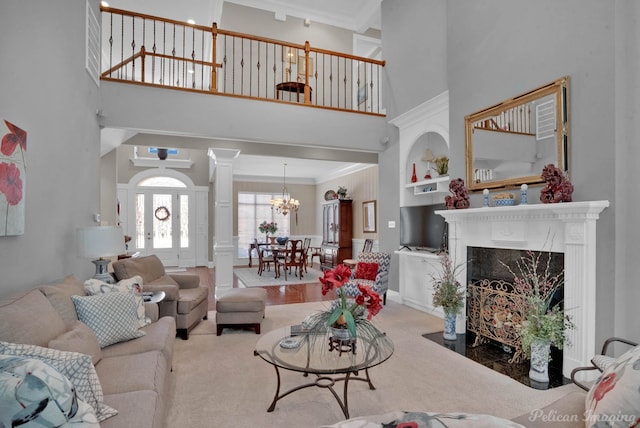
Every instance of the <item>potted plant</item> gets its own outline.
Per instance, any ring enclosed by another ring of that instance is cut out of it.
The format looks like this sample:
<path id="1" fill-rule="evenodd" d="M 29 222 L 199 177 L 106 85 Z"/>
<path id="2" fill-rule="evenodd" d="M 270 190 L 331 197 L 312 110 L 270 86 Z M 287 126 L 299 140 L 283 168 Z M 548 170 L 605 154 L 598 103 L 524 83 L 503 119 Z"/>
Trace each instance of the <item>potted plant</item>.
<path id="1" fill-rule="evenodd" d="M 466 295 L 466 291 L 456 278 L 458 270 L 462 265 L 454 265 L 448 253 L 443 253 L 441 260 L 442 272 L 433 276 L 434 286 L 433 298 L 432 302 L 435 307 L 442 307 L 445 315 L 445 322 L 443 336 L 446 340 L 456 340 L 456 318 L 464 306 L 464 300 Z"/>
<path id="2" fill-rule="evenodd" d="M 519 301 L 519 306 L 520 319 L 514 320 L 511 313 L 509 321 L 515 328 L 523 354 L 530 359 L 530 379 L 544 383 L 549 381 L 548 374 L 548 364 L 550 357 L 550 346 L 552 345 L 560 349 L 569 342 L 565 331 L 574 328 L 570 315 L 564 314 L 562 302 L 554 300 L 555 292 L 564 284 L 564 270 L 557 274 L 551 274 L 551 255 L 540 252 L 527 251 L 527 255 L 516 262 L 519 274 L 514 273 L 511 267 L 501 262 L 511 273 L 514 277 L 514 291 L 523 296 Z"/>
<path id="3" fill-rule="evenodd" d="M 448 173 L 448 168 L 449 158 L 446 156 L 442 156 L 434 159 L 435 169 L 437 173 L 441 176 L 446 176 Z"/>

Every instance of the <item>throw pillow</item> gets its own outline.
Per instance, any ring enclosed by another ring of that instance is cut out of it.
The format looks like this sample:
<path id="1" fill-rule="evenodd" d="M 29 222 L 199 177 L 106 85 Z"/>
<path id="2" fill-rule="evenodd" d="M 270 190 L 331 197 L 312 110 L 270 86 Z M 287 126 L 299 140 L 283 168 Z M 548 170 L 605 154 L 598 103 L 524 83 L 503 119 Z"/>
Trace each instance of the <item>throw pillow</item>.
<path id="1" fill-rule="evenodd" d="M 92 359 L 94 365 L 98 363 L 102 357 L 102 352 L 95 333 L 85 324 L 77 320 L 71 330 L 64 333 L 56 338 L 49 341 L 48 347 L 58 350 L 76 352 L 89 355 Z"/>
<path id="2" fill-rule="evenodd" d="M 72 383 L 78 393 L 95 411 L 99 422 L 117 414 L 116 410 L 103 403 L 103 393 L 97 373 L 89 355 L 82 354 L 75 352 L 68 352 L 32 345 L 8 343 L 0 341 L 0 355 L 9 355 L 40 360 L 56 369 Z"/>
<path id="3" fill-rule="evenodd" d="M 612 426 L 635 426 L 640 420 L 640 346 L 636 346 L 617 358 L 614 363 L 607 367 L 596 381 L 587 394 L 585 405 L 586 410 L 585 417 L 587 427 Z"/>
<path id="4" fill-rule="evenodd" d="M 98 420 L 92 408 L 76 394 L 76 390 L 68 379 L 52 367 L 39 360 L 0 355 L 0 414 L 0 426 L 7 427 L 16 426 L 25 427 L 53 427 L 70 426 L 86 428 L 93 427 L 99 428 Z"/>
<path id="5" fill-rule="evenodd" d="M 45 285 L 40 286 L 39 289 L 47 298 L 51 304 L 61 316 L 65 323 L 67 330 L 71 328 L 78 320 L 74 305 L 71 300 L 71 295 L 85 295 L 82 281 L 72 275 L 68 275 L 64 280 Z"/>
<path id="6" fill-rule="evenodd" d="M 131 278 L 122 280 L 115 284 L 111 284 L 95 279 L 90 279 L 84 282 L 84 290 L 87 296 L 96 295 L 103 293 L 114 292 L 124 292 L 136 296 L 137 310 L 137 314 L 140 328 L 150 324 L 151 320 L 146 317 L 142 293 L 142 289 L 143 281 L 141 276 L 137 275 Z"/>
<path id="7" fill-rule="evenodd" d="M 422 428 L 445 427 L 453 428 L 458 427 L 462 428 L 466 427 L 481 428 L 524 428 L 523 426 L 512 421 L 486 414 L 458 413 L 444 413 L 430 412 L 428 413 L 418 412 L 393 411 L 385 414 L 361 417 L 356 417 L 331 425 L 324 425 L 320 428 L 378 428 L 393 427 Z"/>
<path id="8" fill-rule="evenodd" d="M 355 279 L 374 280 L 375 281 L 379 267 L 379 263 L 358 262 L 356 268 Z"/>
<path id="9" fill-rule="evenodd" d="M 101 348 L 120 342 L 140 337 L 145 335 L 144 331 L 139 330 L 139 322 L 137 314 L 137 304 L 135 296 L 125 293 L 108 293 L 92 296 L 72 296 L 79 320 L 88 325 L 95 333 Z"/>

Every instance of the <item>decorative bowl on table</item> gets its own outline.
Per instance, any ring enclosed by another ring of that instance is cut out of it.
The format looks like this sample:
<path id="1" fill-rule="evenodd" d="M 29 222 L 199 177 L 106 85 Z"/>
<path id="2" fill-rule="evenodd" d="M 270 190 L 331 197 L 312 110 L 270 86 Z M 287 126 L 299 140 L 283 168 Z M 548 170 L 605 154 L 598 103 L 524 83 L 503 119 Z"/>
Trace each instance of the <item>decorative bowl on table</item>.
<path id="1" fill-rule="evenodd" d="M 494 195 L 492 197 L 494 204 L 494 206 L 511 206 L 515 205 L 515 197 L 513 193 L 506 192 L 502 192 Z"/>
<path id="2" fill-rule="evenodd" d="M 288 237 L 278 237 L 277 239 L 276 237 L 276 242 L 280 245 L 285 245 L 287 243 L 288 239 Z"/>

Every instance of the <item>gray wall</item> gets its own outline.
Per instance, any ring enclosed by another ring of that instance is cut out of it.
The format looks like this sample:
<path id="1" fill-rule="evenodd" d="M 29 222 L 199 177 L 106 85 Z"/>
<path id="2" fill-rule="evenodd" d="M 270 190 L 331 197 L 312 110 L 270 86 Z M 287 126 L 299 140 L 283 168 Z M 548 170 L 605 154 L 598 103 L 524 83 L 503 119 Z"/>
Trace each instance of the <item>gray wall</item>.
<path id="1" fill-rule="evenodd" d="M 640 253 L 640 229 L 637 225 L 637 214 L 640 209 L 639 199 L 635 195 L 637 191 L 637 161 L 640 157 L 638 126 L 637 119 L 640 112 L 640 48 L 640 4 L 635 0 L 616 0 L 615 34 L 616 45 L 615 80 L 616 112 L 613 138 L 604 141 L 613 143 L 615 148 L 615 236 L 615 276 L 613 280 L 615 284 L 614 306 L 615 326 L 615 333 L 620 336 L 640 339 L 639 333 L 640 323 L 637 316 L 637 304 L 640 300 L 640 288 L 637 284 L 640 273 L 637 258 Z"/>
<path id="2" fill-rule="evenodd" d="M 99 133 L 95 113 L 98 103 L 98 89 L 84 68 L 85 30 L 85 2 L 74 0 L 49 1 L 43 0 L 21 1 L 17 0 L 3 1 L 0 16 L 0 55 L 2 62 L 0 69 L 0 119 L 6 119 L 27 131 L 26 223 L 24 236 L 0 237 L 0 295 L 6 295 L 13 291 L 30 287 L 42 281 L 50 281 L 72 273 L 81 277 L 90 276 L 94 268 L 90 261 L 78 258 L 75 251 L 75 228 L 92 224 L 92 214 L 99 211 L 98 187 L 99 149 Z M 2 121 L 0 134 L 4 135 L 6 129 Z M 91 3 L 97 9 L 97 0 Z"/>
<path id="3" fill-rule="evenodd" d="M 392 119 L 443 92 L 448 89 L 446 62 L 447 35 L 446 0 L 384 0 L 382 4 L 382 47 L 383 57 L 386 61 L 385 71 L 386 83 L 384 92 L 388 119 Z M 379 212 L 380 240 L 379 245 L 381 249 L 392 252 L 399 249 L 399 192 L 400 186 L 398 174 L 399 162 L 398 129 L 390 124 L 387 129 L 389 140 L 383 153 L 379 155 L 379 183 L 380 195 Z M 389 287 L 393 290 L 398 290 L 398 256 L 392 253 Z M 395 221 L 396 228 L 388 228 L 388 221 Z"/>
<path id="4" fill-rule="evenodd" d="M 448 88 L 450 97 L 450 172 L 453 177 L 464 177 L 464 116 L 566 75 L 570 76 L 571 179 L 575 186 L 574 201 L 608 199 L 612 203 L 598 222 L 597 309 L 598 343 L 614 333 L 638 338 L 637 328 L 640 324 L 632 313 L 640 293 L 635 283 L 639 274 L 635 256 L 638 252 L 638 229 L 632 221 L 639 202 L 632 196 L 637 179 L 632 178 L 638 153 L 634 117 L 638 110 L 639 93 L 636 77 L 640 69 L 637 42 L 639 9 L 633 1 L 604 2 L 597 0 L 543 0 L 534 2 L 525 0 L 429 1 L 383 0 L 383 51 L 387 64 L 386 70 L 389 96 L 388 110 L 389 118 L 394 118 Z M 383 223 L 397 215 L 397 156 L 396 137 L 391 129 L 389 148 L 380 155 L 380 195 L 387 195 L 391 202 L 381 215 Z M 397 233 L 383 228 L 381 241 L 393 249 L 397 243 Z M 446 38 L 439 37 L 439 25 L 428 25 L 432 20 L 446 22 Z M 444 61 L 447 70 L 427 67 L 431 60 Z M 472 206 L 481 206 L 481 195 L 472 195 Z M 425 65 L 415 65 L 415 58 L 422 58 Z M 537 200 L 539 188 L 535 188 L 531 199 Z M 417 76 L 412 67 L 417 67 L 421 72 Z M 437 48 L 421 46 L 437 44 Z"/>

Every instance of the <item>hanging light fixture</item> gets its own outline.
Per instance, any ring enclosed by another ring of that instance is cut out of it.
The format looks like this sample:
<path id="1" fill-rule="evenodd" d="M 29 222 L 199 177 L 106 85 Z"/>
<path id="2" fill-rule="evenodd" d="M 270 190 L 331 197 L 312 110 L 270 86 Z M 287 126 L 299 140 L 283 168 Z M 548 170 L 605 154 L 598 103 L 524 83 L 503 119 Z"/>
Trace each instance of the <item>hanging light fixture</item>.
<path id="1" fill-rule="evenodd" d="M 296 212 L 296 225 L 297 223 L 297 214 L 300 204 L 300 202 L 296 199 L 291 198 L 287 191 L 286 184 L 286 163 L 284 163 L 283 188 L 282 197 L 275 199 L 271 199 L 270 202 L 272 210 L 274 210 L 279 213 L 286 216 L 290 212 Z"/>

